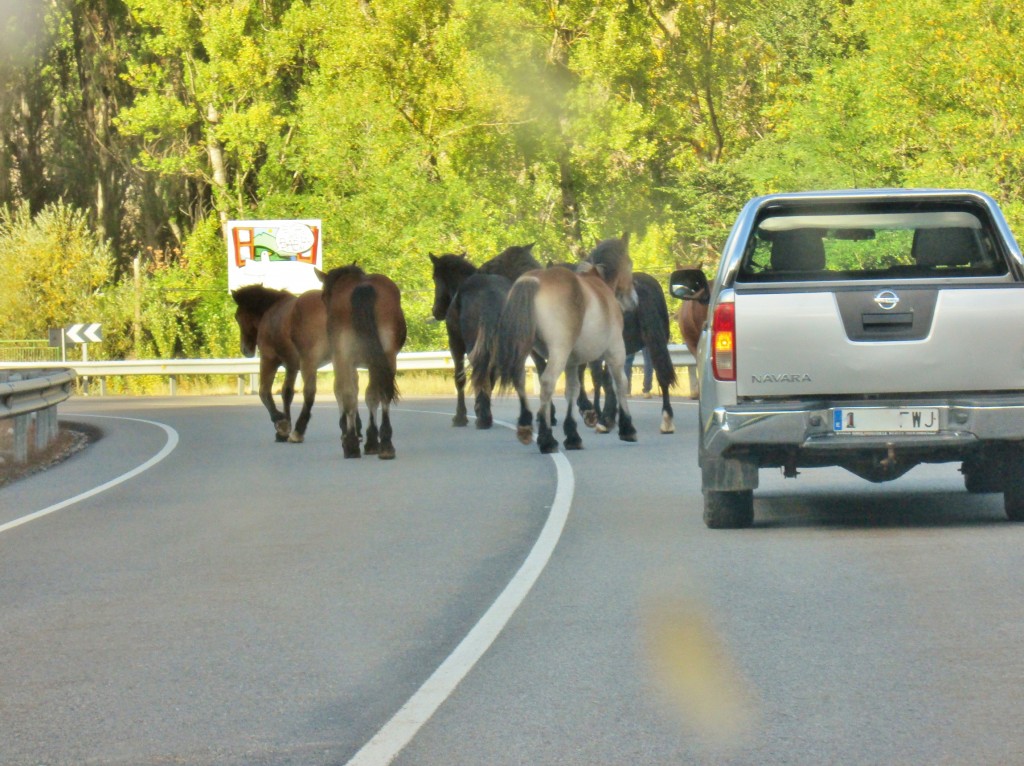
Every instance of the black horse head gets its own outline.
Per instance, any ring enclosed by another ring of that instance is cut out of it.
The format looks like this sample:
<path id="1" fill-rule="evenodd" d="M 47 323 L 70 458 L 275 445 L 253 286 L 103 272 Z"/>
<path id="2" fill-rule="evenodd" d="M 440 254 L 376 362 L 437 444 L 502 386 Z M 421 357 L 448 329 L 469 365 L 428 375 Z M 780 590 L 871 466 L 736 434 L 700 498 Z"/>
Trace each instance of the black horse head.
<path id="1" fill-rule="evenodd" d="M 434 301 L 432 309 L 432 317 L 438 321 L 444 321 L 455 294 L 461 284 L 470 276 L 477 271 L 477 267 L 468 261 L 466 252 L 460 255 L 446 254 L 438 256 L 428 254 L 432 264 L 432 273 L 434 284 Z"/>

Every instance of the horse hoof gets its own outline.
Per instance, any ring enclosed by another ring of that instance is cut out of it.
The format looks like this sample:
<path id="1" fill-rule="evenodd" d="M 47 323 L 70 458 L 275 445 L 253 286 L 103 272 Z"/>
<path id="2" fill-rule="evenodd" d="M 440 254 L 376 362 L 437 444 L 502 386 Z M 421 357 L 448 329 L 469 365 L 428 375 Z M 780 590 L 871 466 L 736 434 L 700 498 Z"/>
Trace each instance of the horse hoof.
<path id="1" fill-rule="evenodd" d="M 357 459 L 361 458 L 361 452 L 357 449 L 355 450 L 344 450 L 344 459 Z"/>
<path id="2" fill-rule="evenodd" d="M 620 433 L 619 436 L 620 440 L 628 442 L 637 442 L 637 436 L 635 430 L 631 432 Z"/>
<path id="3" fill-rule="evenodd" d="M 369 455 L 380 454 L 380 448 L 376 445 L 366 445 L 364 448 L 364 454 Z"/>
<path id="4" fill-rule="evenodd" d="M 556 441 L 551 444 L 540 444 L 539 447 L 541 454 L 550 454 L 558 452 L 558 445 Z"/>
<path id="5" fill-rule="evenodd" d="M 277 441 L 286 441 L 288 438 L 292 430 L 290 421 L 286 419 L 282 419 L 275 422 L 275 429 L 277 437 Z"/>
<path id="6" fill-rule="evenodd" d="M 289 440 L 287 434 L 283 435 L 278 432 L 275 436 L 275 442 L 280 443 L 285 443 Z"/>
<path id="7" fill-rule="evenodd" d="M 479 430 L 483 430 L 490 429 L 493 424 L 493 418 L 486 418 L 478 417 L 475 423 L 475 427 Z"/>
<path id="8" fill-rule="evenodd" d="M 598 421 L 596 411 L 592 410 L 587 410 L 581 413 L 584 424 L 588 427 L 593 428 L 597 425 Z"/>
<path id="9" fill-rule="evenodd" d="M 395 459 L 396 455 L 395 449 L 392 447 L 382 447 L 377 455 L 380 460 L 390 460 Z"/>
<path id="10" fill-rule="evenodd" d="M 298 444 L 303 443 L 304 439 L 303 435 L 296 432 L 292 432 L 288 438 L 288 442 Z"/>
<path id="11" fill-rule="evenodd" d="M 463 415 L 457 415 L 453 417 L 452 422 L 453 427 L 464 427 L 468 425 L 468 420 L 467 416 Z"/>
<path id="12" fill-rule="evenodd" d="M 533 440 L 533 432 L 532 427 L 526 426 L 519 426 L 517 429 L 517 437 L 522 444 L 529 445 Z"/>
<path id="13" fill-rule="evenodd" d="M 581 440 L 565 440 L 563 443 L 565 450 L 583 450 L 583 445 Z"/>
<path id="14" fill-rule="evenodd" d="M 595 432 L 599 434 L 605 434 L 609 432 L 608 427 L 604 424 L 596 421 L 595 426 Z"/>

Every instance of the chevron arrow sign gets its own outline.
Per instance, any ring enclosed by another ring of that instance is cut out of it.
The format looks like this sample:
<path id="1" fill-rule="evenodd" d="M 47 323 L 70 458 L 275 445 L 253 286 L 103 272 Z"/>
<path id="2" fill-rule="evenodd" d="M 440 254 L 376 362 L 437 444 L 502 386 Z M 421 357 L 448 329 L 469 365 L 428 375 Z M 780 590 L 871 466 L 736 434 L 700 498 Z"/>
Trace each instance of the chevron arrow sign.
<path id="1" fill-rule="evenodd" d="M 67 340 L 73 343 L 80 343 L 99 342 L 102 340 L 101 327 L 100 323 L 87 323 L 83 324 L 74 324 L 70 325 L 65 328 L 65 335 Z"/>

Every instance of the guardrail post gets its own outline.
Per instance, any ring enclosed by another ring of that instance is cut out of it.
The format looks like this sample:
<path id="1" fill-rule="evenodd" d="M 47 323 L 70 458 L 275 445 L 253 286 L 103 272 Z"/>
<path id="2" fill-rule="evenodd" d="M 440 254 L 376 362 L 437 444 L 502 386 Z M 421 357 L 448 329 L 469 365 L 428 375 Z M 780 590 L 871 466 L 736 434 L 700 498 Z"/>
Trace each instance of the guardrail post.
<path id="1" fill-rule="evenodd" d="M 169 375 L 169 385 L 170 395 L 173 396 L 177 394 L 177 376 L 173 375 Z"/>
<path id="2" fill-rule="evenodd" d="M 26 413 L 14 417 L 14 463 L 23 463 L 27 462 L 28 456 L 28 439 L 29 421 L 32 413 Z"/>

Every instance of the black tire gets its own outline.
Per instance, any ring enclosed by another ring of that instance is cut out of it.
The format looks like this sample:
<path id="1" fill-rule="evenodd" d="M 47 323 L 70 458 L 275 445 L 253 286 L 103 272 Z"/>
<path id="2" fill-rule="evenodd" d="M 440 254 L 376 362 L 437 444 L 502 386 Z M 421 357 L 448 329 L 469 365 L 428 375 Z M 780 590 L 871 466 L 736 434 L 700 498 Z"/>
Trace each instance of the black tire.
<path id="1" fill-rule="evenodd" d="M 1020 522 L 1024 521 L 1024 486 L 1019 482 L 1011 482 L 1004 491 L 1004 508 L 1007 518 L 1013 522 Z"/>
<path id="2" fill-rule="evenodd" d="M 753 490 L 725 491 L 704 490 L 704 521 L 707 527 L 713 529 L 733 529 L 746 528 L 752 525 L 754 516 L 753 507 Z"/>
<path id="3" fill-rule="evenodd" d="M 975 455 L 964 460 L 961 469 L 963 475 L 965 488 L 970 493 L 987 493 L 1002 492 L 1004 488 L 1004 477 L 1006 473 L 1006 469 L 1001 460 L 991 459 L 986 459 L 979 455 Z"/>

